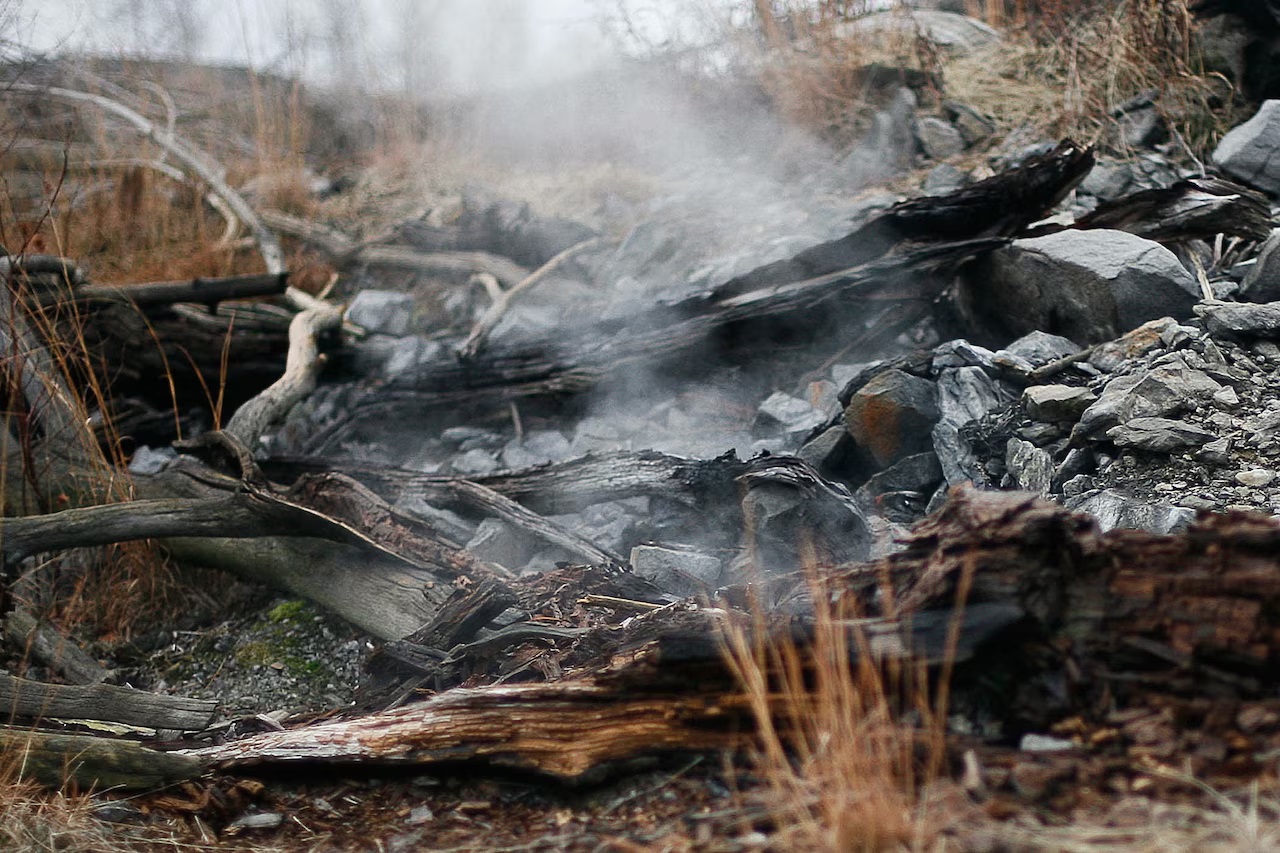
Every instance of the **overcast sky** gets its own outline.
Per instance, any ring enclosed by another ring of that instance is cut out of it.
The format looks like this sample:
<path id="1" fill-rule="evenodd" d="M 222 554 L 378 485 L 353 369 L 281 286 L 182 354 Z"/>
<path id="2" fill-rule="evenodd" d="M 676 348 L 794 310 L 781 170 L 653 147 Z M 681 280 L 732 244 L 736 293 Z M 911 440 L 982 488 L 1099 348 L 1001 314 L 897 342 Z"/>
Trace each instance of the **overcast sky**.
<path id="1" fill-rule="evenodd" d="M 384 87 L 431 88 L 459 92 L 536 80 L 583 69 L 618 50 L 620 38 L 631 31 L 652 44 L 668 39 L 698 40 L 710 16 L 723 16 L 734 0 L 9 0 L 16 18 L 11 28 L 19 45 L 43 52 L 74 51 L 134 55 L 164 55 L 245 64 L 286 73 L 299 73 L 316 82 L 350 82 L 352 76 Z"/>

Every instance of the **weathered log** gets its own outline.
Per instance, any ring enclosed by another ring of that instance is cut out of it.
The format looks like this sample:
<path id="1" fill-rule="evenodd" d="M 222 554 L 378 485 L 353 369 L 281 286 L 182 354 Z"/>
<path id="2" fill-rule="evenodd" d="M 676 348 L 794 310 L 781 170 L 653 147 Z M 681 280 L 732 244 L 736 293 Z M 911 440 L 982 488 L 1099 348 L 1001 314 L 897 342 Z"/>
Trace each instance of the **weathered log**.
<path id="1" fill-rule="evenodd" d="M 206 728 L 213 720 L 217 707 L 217 702 L 150 693 L 129 688 L 103 684 L 87 685 L 51 685 L 0 673 L 0 707 L 11 716 L 39 719 L 47 718 L 108 721 L 132 726 L 181 731 L 197 731 Z"/>
<path id="2" fill-rule="evenodd" d="M 13 760 L 14 768 L 21 779 L 32 779 L 47 787 L 57 789 L 71 783 L 83 791 L 114 789 L 139 791 L 154 790 L 199 776 L 203 769 L 201 762 L 189 756 L 149 749 L 135 742 L 96 737 L 0 727 L 0 751 Z"/>
<path id="3" fill-rule="evenodd" d="M 24 656 L 43 664 L 73 684 L 85 685 L 102 683 L 113 674 L 48 624 L 38 622 L 28 611 L 18 608 L 4 616 L 4 637 L 12 646 L 22 651 Z"/>

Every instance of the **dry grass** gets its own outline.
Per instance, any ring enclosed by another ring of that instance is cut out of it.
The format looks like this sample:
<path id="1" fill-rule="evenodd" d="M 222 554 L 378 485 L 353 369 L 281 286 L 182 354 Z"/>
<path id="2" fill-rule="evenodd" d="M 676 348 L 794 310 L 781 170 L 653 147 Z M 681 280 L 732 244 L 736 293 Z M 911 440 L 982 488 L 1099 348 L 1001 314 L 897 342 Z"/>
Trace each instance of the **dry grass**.
<path id="1" fill-rule="evenodd" d="M 874 40 L 859 36 L 841 23 L 850 3 L 822 2 L 809 17 L 794 8 L 786 19 L 788 36 L 770 10 L 759 11 L 761 32 L 771 51 L 761 73 L 764 85 L 784 113 L 837 145 L 848 145 L 861 135 L 880 95 L 868 85 L 863 68 L 875 62 L 931 75 L 937 83 L 925 89 L 925 106 L 940 97 L 958 100 L 996 119 L 999 138 L 1019 127 L 1040 138 L 1068 136 L 1126 153 L 1114 113 L 1121 104 L 1144 93 L 1154 93 L 1157 108 L 1181 141 L 1181 147 L 1202 158 L 1225 130 L 1241 119 L 1230 82 L 1204 69 L 1196 50 L 1189 0 L 1124 0 L 1118 3 L 1044 1 L 1029 10 L 1027 4 L 973 0 L 970 12 L 1003 29 L 1004 41 L 966 56 L 953 57 L 932 49 L 907 26 L 887 38 L 880 32 Z"/>
<path id="2" fill-rule="evenodd" d="M 946 691 L 931 695 L 928 676 L 922 667 L 876 663 L 864 626 L 846 606 L 833 604 L 816 570 L 809 573 L 816 614 L 812 644 L 803 648 L 789 639 L 774 640 L 760 608 L 751 625 L 728 623 L 725 632 L 726 659 L 748 698 L 759 739 L 752 767 L 763 783 L 762 801 L 773 827 L 772 850 L 873 851 L 934 848 L 944 827 L 961 816 L 940 814 L 928 801 L 928 787 L 941 778 L 945 756 Z M 857 662 L 850 661 L 850 648 L 857 650 Z"/>

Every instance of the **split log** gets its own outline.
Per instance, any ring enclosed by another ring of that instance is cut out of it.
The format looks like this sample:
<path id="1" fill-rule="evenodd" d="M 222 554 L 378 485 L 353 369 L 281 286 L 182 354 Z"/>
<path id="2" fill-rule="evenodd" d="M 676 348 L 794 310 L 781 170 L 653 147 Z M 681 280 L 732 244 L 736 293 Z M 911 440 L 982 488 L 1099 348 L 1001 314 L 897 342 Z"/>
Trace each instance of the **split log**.
<path id="1" fill-rule="evenodd" d="M 155 790 L 200 776 L 203 770 L 201 763 L 192 757 L 149 749 L 135 742 L 96 737 L 0 727 L 0 751 L 13 760 L 14 769 L 20 778 L 32 779 L 49 788 L 59 789 L 71 783 L 83 791 L 116 789 L 138 791 Z"/>
<path id="2" fill-rule="evenodd" d="M 714 293 L 720 297 L 749 292 L 756 288 L 808 279 L 871 262 L 909 241 L 948 242 L 981 238 L 1011 236 L 1043 217 L 1085 178 L 1095 162 L 1092 148 L 1083 148 L 1069 139 L 1061 142 L 1049 153 L 1028 159 L 1024 164 L 945 195 L 920 197 L 899 203 L 843 238 L 814 246 L 790 258 L 754 269 L 719 286 Z"/>
<path id="3" fill-rule="evenodd" d="M 99 720 L 157 729 L 184 731 L 198 731 L 207 727 L 213 720 L 217 707 L 217 702 L 150 693 L 130 688 L 101 684 L 86 686 L 44 684 L 0 673 L 0 709 L 10 715 L 32 719 Z"/>
<path id="4" fill-rule="evenodd" d="M 741 741 L 738 734 L 711 726 L 726 719 L 726 707 L 710 697 L 630 696 L 588 683 L 488 687 L 479 690 L 455 689 L 428 701 L 361 718 L 288 731 L 256 735 L 219 746 L 182 753 L 222 769 L 242 770 L 267 764 L 354 763 L 413 766 L 474 761 L 496 767 L 541 772 L 573 781 L 606 763 L 664 751 L 726 749 Z"/>

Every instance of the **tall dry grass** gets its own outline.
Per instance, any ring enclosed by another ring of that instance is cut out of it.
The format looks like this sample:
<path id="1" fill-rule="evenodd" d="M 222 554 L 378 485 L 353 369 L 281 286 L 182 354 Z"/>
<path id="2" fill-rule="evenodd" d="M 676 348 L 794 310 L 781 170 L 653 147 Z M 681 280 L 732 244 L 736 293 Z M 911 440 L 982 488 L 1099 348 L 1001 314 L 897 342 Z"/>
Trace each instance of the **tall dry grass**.
<path id="1" fill-rule="evenodd" d="M 1001 43 L 956 57 L 935 49 L 908 24 L 892 32 L 877 31 L 874 38 L 861 35 L 846 22 L 866 5 L 825 0 L 814 5 L 759 2 L 754 4 L 759 38 L 768 48 L 760 70 L 762 84 L 785 114 L 837 145 L 849 145 L 862 134 L 883 93 L 869 83 L 868 67 L 875 65 L 903 69 L 903 82 L 913 74 L 927 109 L 944 97 L 962 102 L 996 119 L 999 139 L 1017 127 L 1045 138 L 1068 136 L 1126 153 L 1117 109 L 1135 97 L 1150 95 L 1183 152 L 1202 159 L 1224 131 L 1242 118 L 1230 80 L 1205 68 L 1199 54 L 1189 0 L 1122 0 L 1118 2 L 1045 0 L 1036 3 L 970 0 L 969 13 L 1002 29 Z"/>

